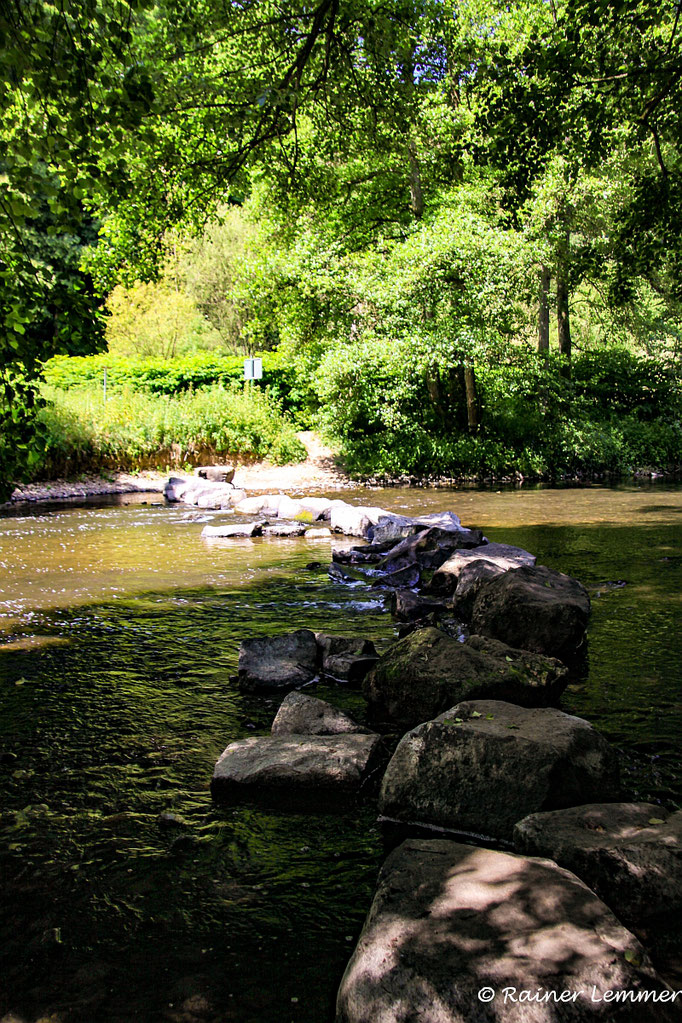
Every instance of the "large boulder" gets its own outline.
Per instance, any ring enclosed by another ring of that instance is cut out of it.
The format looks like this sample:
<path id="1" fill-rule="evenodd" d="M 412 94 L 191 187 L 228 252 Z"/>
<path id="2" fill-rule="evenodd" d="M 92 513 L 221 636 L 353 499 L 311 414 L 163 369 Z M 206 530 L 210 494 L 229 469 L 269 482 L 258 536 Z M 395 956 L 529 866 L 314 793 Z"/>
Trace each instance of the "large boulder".
<path id="1" fill-rule="evenodd" d="M 456 550 L 435 572 L 428 587 L 429 591 L 436 594 L 452 594 L 456 589 L 459 577 L 464 567 L 481 558 L 505 571 L 517 568 L 524 565 L 531 566 L 535 564 L 536 560 L 535 556 L 521 548 L 499 543 L 488 543 L 479 547 Z"/>
<path id="2" fill-rule="evenodd" d="M 240 688 L 248 690 L 273 689 L 289 689 L 309 683 L 318 673 L 319 668 L 318 649 L 315 633 L 304 628 L 291 633 L 268 637 L 250 638 L 241 642 L 239 652 L 238 672 Z"/>
<path id="3" fill-rule="evenodd" d="M 590 609 L 589 595 L 581 583 L 569 576 L 543 566 L 526 566 L 509 571 L 487 582 L 479 589 L 474 602 L 471 621 L 472 631 L 570 662 L 574 661 L 584 649 Z"/>
<path id="4" fill-rule="evenodd" d="M 636 927 L 669 918 L 678 924 L 682 918 L 682 811 L 672 812 L 650 803 L 598 803 L 531 815 L 518 822 L 514 830 L 515 845 L 522 851 L 530 854 L 547 856 L 576 874 L 603 899 L 628 926 Z"/>
<path id="5" fill-rule="evenodd" d="M 333 735 L 346 733 L 371 734 L 371 730 L 361 725 L 344 712 L 326 702 L 299 692 L 291 692 L 284 699 L 273 722 L 271 730 L 273 735 L 307 734 L 324 735 Z"/>
<path id="6" fill-rule="evenodd" d="M 473 611 L 474 602 L 479 591 L 485 583 L 506 571 L 506 569 L 495 563 L 480 557 L 462 567 L 459 574 L 453 599 L 453 606 L 460 619 L 466 622 L 470 621 Z"/>
<path id="7" fill-rule="evenodd" d="M 663 1023 L 674 1018 L 673 994 L 658 976 L 640 943 L 577 877 L 548 860 L 534 859 L 448 841 L 409 839 L 387 858 L 381 871 L 377 891 L 357 945 L 343 977 L 337 999 L 336 1023 L 618 1023 Z M 642 992 L 655 992 L 663 1003 L 620 1001 Z"/>
<path id="8" fill-rule="evenodd" d="M 515 824 L 530 813 L 599 800 L 616 800 L 619 794 L 618 765 L 614 748 L 586 721 L 551 708 L 529 709 L 498 701 L 478 700 L 460 703 L 433 720 L 420 725 L 403 736 L 385 773 L 380 794 L 380 813 L 391 819 L 443 827 L 464 833 L 482 834 L 502 839 L 510 839 Z"/>
<path id="9" fill-rule="evenodd" d="M 248 800 L 273 802 L 279 807 L 288 806 L 321 809 L 332 808 L 335 802 L 359 795 L 381 762 L 383 747 L 381 738 L 376 734 L 296 735 L 253 736 L 230 744 L 216 763 L 211 784 L 212 795 L 219 800 L 233 803 Z"/>
<path id="10" fill-rule="evenodd" d="M 334 679 L 357 683 L 361 682 L 378 660 L 377 652 L 373 642 L 356 637 L 344 637 L 316 632 L 320 663 L 323 674 Z"/>
<path id="11" fill-rule="evenodd" d="M 470 699 L 497 699 L 529 706 L 544 706 L 557 700 L 567 683 L 567 670 L 561 662 L 474 635 L 464 643 L 435 628 L 428 627 L 416 630 L 389 647 L 365 680 L 363 691 L 368 701 L 370 719 L 409 728 L 434 717 L 460 701 Z"/>

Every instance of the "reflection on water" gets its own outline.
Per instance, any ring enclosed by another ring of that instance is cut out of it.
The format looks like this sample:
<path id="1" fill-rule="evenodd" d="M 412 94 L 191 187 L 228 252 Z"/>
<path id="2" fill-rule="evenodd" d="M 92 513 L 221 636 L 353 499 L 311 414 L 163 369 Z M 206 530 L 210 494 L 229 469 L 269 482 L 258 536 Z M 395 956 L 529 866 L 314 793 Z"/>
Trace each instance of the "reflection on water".
<path id="1" fill-rule="evenodd" d="M 213 545 L 201 540 L 202 519 L 220 520 L 224 514 L 142 504 L 159 498 L 125 498 L 123 507 L 51 509 L 49 513 L 0 519 L 0 629 L 7 642 L 0 649 L 0 769 L 4 794 L 0 869 L 4 880 L 0 1009 L 28 1023 L 47 1017 L 61 1023 L 151 1023 L 155 1021 L 330 1022 L 335 989 L 371 897 L 382 848 L 371 809 L 336 816 L 282 814 L 244 807 L 235 810 L 214 808 L 208 788 L 213 762 L 229 740 L 268 729 L 278 700 L 242 696 L 231 682 L 241 637 L 304 626 L 386 639 L 394 632 L 380 595 L 333 584 L 309 562 L 329 562 L 330 545 L 289 539 Z M 540 561 L 580 577 L 593 595 L 589 674 L 565 697 L 564 708 L 592 719 L 623 749 L 628 785 L 637 798 L 680 800 L 679 751 L 682 719 L 680 605 L 682 488 L 645 486 L 609 489 L 490 491 L 394 490 L 341 496 L 408 512 L 453 508 L 470 525 L 483 525 L 489 538 L 519 544 L 537 553 Z M 340 687 L 321 693 L 357 715 L 363 712 L 358 695 Z"/>

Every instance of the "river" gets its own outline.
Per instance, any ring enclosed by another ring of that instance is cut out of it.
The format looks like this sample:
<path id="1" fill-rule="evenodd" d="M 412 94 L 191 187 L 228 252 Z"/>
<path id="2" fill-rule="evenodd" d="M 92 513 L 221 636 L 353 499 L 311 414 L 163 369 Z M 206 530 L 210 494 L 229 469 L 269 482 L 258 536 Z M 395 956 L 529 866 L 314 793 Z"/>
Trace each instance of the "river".
<path id="1" fill-rule="evenodd" d="M 371 900 L 383 843 L 370 806 L 354 813 L 306 815 L 214 806 L 208 789 L 214 761 L 230 740 L 268 730 L 278 700 L 243 696 L 232 682 L 240 638 L 303 627 L 366 636 L 385 644 L 395 633 L 381 594 L 329 582 L 330 541 L 280 540 L 206 541 L 200 535 L 205 521 L 220 521 L 220 514 L 164 505 L 157 495 L 135 495 L 87 504 L 20 508 L 0 519 L 0 767 L 3 793 L 0 860 L 2 883 L 0 1015 L 13 1013 L 12 1023 L 199 1023 L 330 1023 L 335 991 Z M 342 491 L 342 499 L 411 513 L 451 509 L 489 537 L 530 549 L 544 563 L 581 578 L 593 599 L 588 674 L 566 692 L 562 708 L 589 718 L 619 747 L 629 796 L 681 806 L 680 747 L 682 743 L 682 486 L 644 483 L 613 487 Z M 341 687 L 317 692 L 352 712 L 362 713 L 361 697 Z"/>

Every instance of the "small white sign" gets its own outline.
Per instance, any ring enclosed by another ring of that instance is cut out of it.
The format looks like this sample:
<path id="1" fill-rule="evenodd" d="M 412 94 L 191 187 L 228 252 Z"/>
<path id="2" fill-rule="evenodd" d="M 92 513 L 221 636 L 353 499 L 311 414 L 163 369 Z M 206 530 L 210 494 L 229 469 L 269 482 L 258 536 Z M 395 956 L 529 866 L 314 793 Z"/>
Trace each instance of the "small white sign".
<path id="1" fill-rule="evenodd" d="M 261 379 L 263 375 L 262 364 L 262 359 L 258 358 L 244 360 L 244 380 Z"/>

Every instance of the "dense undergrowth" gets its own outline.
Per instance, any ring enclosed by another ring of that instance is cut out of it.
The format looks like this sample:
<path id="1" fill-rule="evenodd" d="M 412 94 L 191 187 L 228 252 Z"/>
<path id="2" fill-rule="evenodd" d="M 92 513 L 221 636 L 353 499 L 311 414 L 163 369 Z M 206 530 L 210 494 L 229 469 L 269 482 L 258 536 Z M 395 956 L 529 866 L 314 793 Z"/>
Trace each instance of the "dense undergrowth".
<path id="1" fill-rule="evenodd" d="M 277 402 L 270 396 L 257 391 L 249 392 L 216 385 L 192 392 L 164 395 L 136 392 L 129 388 L 110 394 L 105 404 L 101 388 L 82 387 L 65 390 L 47 385 L 44 390 L 46 404 L 39 414 L 43 429 L 43 453 L 32 478 L 64 476 L 107 469 L 165 468 L 171 465 L 193 464 L 227 456 L 246 461 L 264 459 L 280 464 L 304 460 L 307 452 L 297 437 L 294 425 L 283 415 Z"/>
<path id="2" fill-rule="evenodd" d="M 406 346 L 401 358 L 364 351 L 359 347 L 327 369 L 321 389 L 325 400 L 319 416 L 328 431 L 338 439 L 348 469 L 358 476 L 504 476 L 520 473 L 526 477 L 554 478 L 565 475 L 613 473 L 626 475 L 643 468 L 676 469 L 682 465 L 682 387 L 672 368 L 624 351 L 587 352 L 574 358 L 570 380 L 565 377 L 560 361 L 521 351 L 501 362 L 476 366 L 478 426 L 474 433 L 467 430 L 465 397 L 457 375 L 430 376 L 406 371 L 410 353 Z"/>
<path id="3" fill-rule="evenodd" d="M 672 366 L 619 349 L 589 350 L 575 356 L 569 379 L 560 360 L 516 347 L 495 363 L 476 364 L 478 427 L 469 431 L 462 380 L 456 371 L 425 371 L 423 358 L 412 344 L 372 345 L 360 342 L 331 349 L 313 375 L 274 352 L 264 355 L 264 380 L 248 390 L 236 384 L 243 369 L 243 358 L 207 352 L 176 360 L 138 360 L 106 357 L 53 360 L 47 367 L 44 394 L 49 402 L 40 414 L 45 433 L 44 453 L 33 478 L 110 468 L 137 468 L 204 461 L 213 457 L 267 458 L 276 463 L 302 460 L 306 454 L 294 431 L 302 426 L 316 426 L 336 445 L 347 470 L 355 476 L 484 477 L 513 475 L 548 478 L 580 474 L 627 474 L 642 468 L 672 469 L 682 464 L 682 388 Z M 107 366 L 108 400 L 103 402 L 102 373 Z"/>

